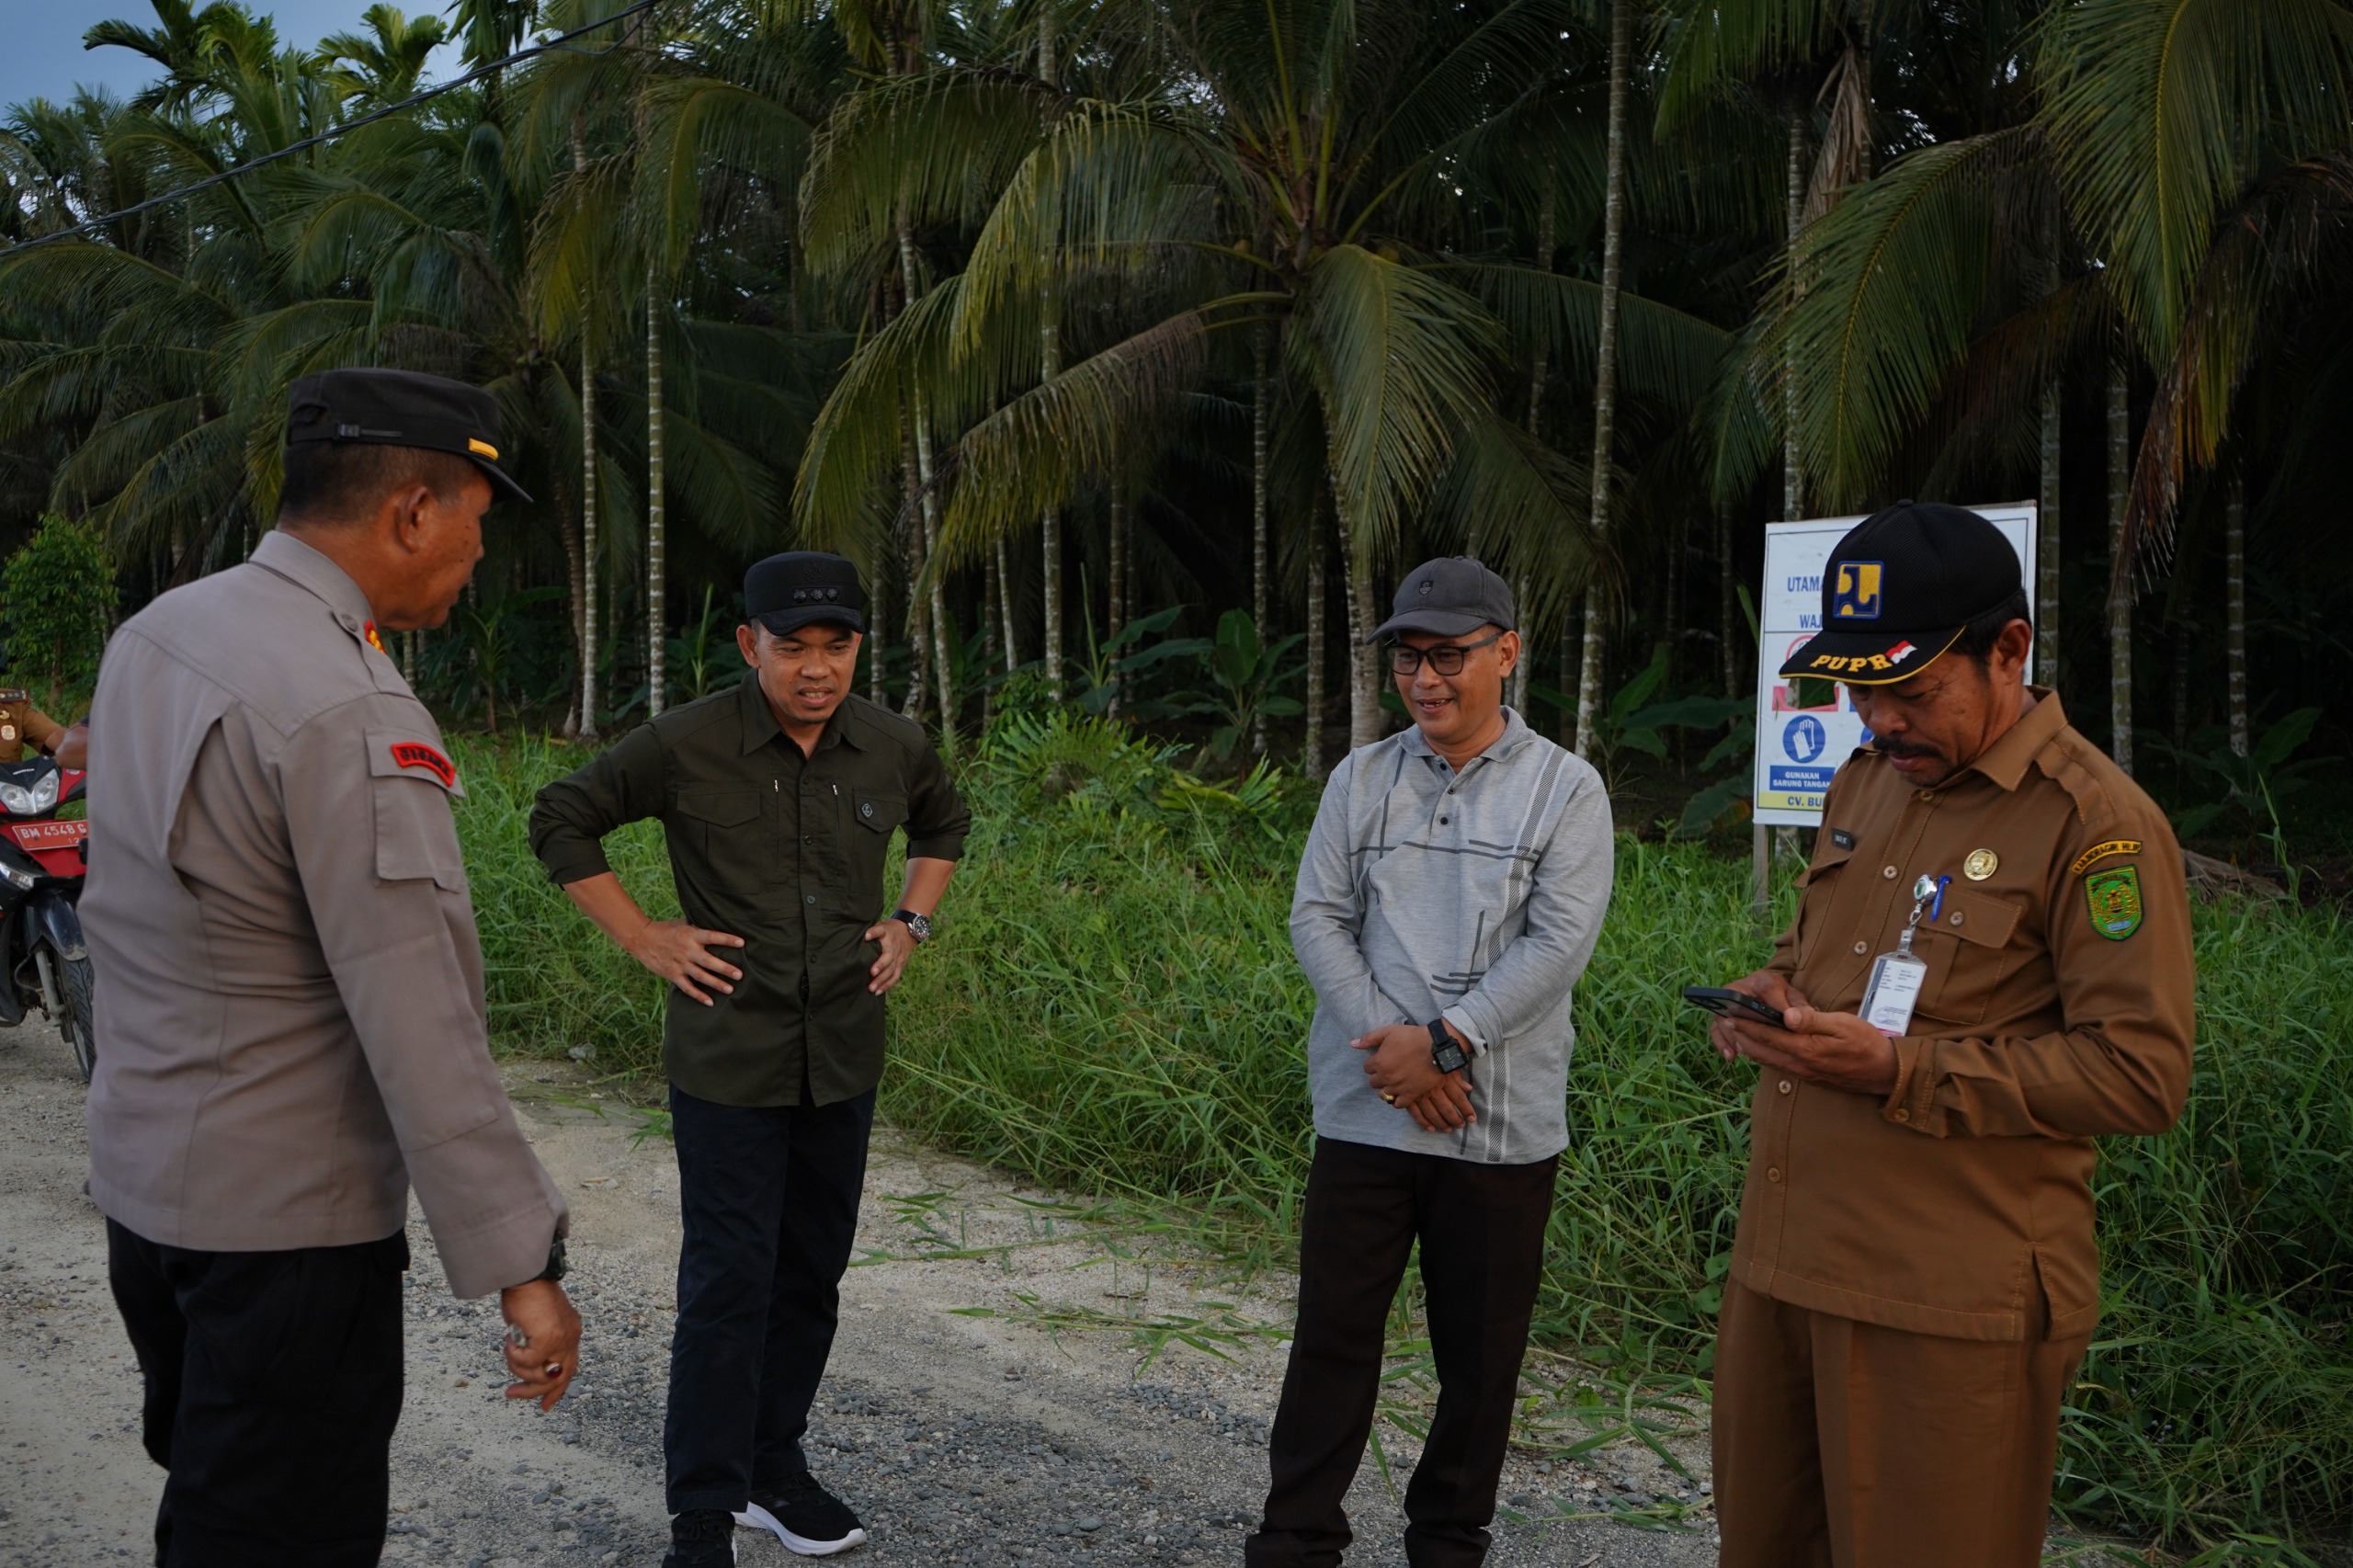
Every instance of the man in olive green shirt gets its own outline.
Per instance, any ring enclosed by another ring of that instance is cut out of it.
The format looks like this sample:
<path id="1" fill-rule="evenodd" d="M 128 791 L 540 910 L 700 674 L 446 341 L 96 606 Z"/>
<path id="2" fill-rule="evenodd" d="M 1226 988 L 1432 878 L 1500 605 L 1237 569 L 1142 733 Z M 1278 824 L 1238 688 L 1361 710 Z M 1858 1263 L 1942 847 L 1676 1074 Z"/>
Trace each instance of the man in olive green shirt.
<path id="1" fill-rule="evenodd" d="M 971 819 L 921 727 L 850 694 L 866 601 L 853 567 L 839 556 L 792 551 L 757 562 L 747 575 L 739 647 L 753 674 L 736 688 L 666 711 L 539 796 L 529 828 L 534 850 L 575 903 L 631 955 L 671 982 L 665 1034 L 684 1228 L 665 1442 L 674 1542 L 665 1568 L 710 1568 L 732 1562 L 735 1524 L 770 1528 L 794 1552 L 821 1556 L 864 1541 L 857 1517 L 812 1478 L 800 1443 L 835 1332 L 838 1282 L 849 1258 L 884 1043 L 884 1003 L 946 889 Z M 621 824 L 652 817 L 663 823 L 684 920 L 651 921 L 613 877 L 598 841 Z M 882 919 L 884 858 L 893 831 L 908 835 L 906 885 L 894 913 Z"/>

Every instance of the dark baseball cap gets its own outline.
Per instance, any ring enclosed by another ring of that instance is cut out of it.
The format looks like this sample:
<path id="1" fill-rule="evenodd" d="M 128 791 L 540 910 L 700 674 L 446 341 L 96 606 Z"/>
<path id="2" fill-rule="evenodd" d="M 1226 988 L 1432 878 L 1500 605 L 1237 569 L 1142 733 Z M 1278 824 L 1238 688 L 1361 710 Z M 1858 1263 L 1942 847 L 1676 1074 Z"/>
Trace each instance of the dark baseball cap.
<path id="1" fill-rule="evenodd" d="M 755 563 L 746 574 L 744 588 L 746 618 L 779 636 L 813 623 L 834 622 L 863 634 L 866 630 L 866 596 L 853 563 L 839 555 L 817 551 L 790 551 L 772 555 Z"/>
<path id="2" fill-rule="evenodd" d="M 1844 535 L 1828 560 L 1822 580 L 1822 631 L 1791 653 L 1779 670 L 1783 677 L 1817 677 L 1860 685 L 1889 685 L 1910 678 L 1950 648 L 1968 622 L 2000 607 L 2023 589 L 2017 551 L 1995 526 L 1973 511 L 1949 505 L 1904 500 L 1870 517 Z"/>
<path id="3" fill-rule="evenodd" d="M 452 380 L 419 372 L 378 369 L 354 369 L 315 372 L 297 380 L 289 392 L 287 444 L 328 441 L 403 446 L 451 453 L 470 459 L 490 481 L 494 494 L 528 502 L 533 498 L 503 470 L 499 416 L 494 399 L 481 390 Z"/>
<path id="4" fill-rule="evenodd" d="M 1504 580 L 1471 556 L 1455 556 L 1427 561 L 1404 576 L 1393 598 L 1392 616 L 1374 630 L 1365 641 L 1377 642 L 1407 631 L 1451 637 L 1467 634 L 1491 623 L 1504 630 L 1516 630 L 1517 611 L 1515 597 Z"/>

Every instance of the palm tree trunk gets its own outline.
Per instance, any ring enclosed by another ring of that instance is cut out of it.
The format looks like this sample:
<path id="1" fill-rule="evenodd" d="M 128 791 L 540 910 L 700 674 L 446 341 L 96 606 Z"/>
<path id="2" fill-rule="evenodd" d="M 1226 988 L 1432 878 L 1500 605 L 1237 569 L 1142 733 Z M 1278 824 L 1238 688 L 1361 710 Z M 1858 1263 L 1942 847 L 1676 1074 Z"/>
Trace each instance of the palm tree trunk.
<path id="1" fill-rule="evenodd" d="M 1514 583 L 1515 604 L 1519 615 L 1523 643 L 1521 657 L 1511 676 L 1506 698 L 1510 706 L 1526 718 L 1533 658 L 1529 608 L 1533 585 L 1526 573 L 1521 573 Z M 1553 267 L 1557 210 L 1556 172 L 1548 165 L 1538 212 L 1535 262 L 1539 270 L 1549 273 Z M 1534 353 L 1530 369 L 1526 425 L 1531 437 L 1540 437 L 1540 420 L 1550 363 L 1540 347 Z"/>
<path id="2" fill-rule="evenodd" d="M 665 710 L 665 630 L 666 601 L 666 527 L 665 488 L 664 399 L 660 320 L 660 279 L 653 263 L 647 267 L 647 422 L 648 501 L 646 517 L 648 675 L 649 713 L 657 716 Z"/>
<path id="3" fill-rule="evenodd" d="M 2120 557 L 2129 495 L 2131 461 L 2129 386 L 2125 367 L 2120 357 L 2110 370 L 2107 404 L 2108 432 L 2110 584 L 2108 597 L 2107 616 L 2109 650 L 2109 688 L 2112 729 L 2111 756 L 2129 775 L 2133 767 L 2132 719 L 2132 597 L 2128 578 L 2113 569 Z"/>
<path id="4" fill-rule="evenodd" d="M 1806 144 L 1805 110 L 1801 101 L 1792 103 L 1788 112 L 1785 181 L 1786 222 L 1791 286 L 1796 287 L 1795 261 L 1798 240 L 1803 225 L 1805 188 L 1804 162 Z M 1797 429 L 1796 375 L 1794 363 L 1786 358 L 1783 367 L 1784 462 L 1783 520 L 1793 521 L 1802 517 L 1802 481 Z"/>
<path id="5" fill-rule="evenodd" d="M 2225 537 L 2226 561 L 2226 642 L 2229 749 L 2236 756 L 2247 756 L 2252 745 L 2248 714 L 2245 640 L 2245 488 L 2243 476 L 2233 475 L 2226 503 Z"/>
<path id="6" fill-rule="evenodd" d="M 1720 646 L 1725 698 L 1732 700 L 1741 696 L 1738 653 L 1741 637 L 1738 620 L 1732 552 L 1732 530 L 1729 512 L 1720 506 L 1715 511 L 1715 554 L 1719 566 L 1719 611 Z"/>
<path id="7" fill-rule="evenodd" d="M 567 517 L 559 518 L 558 528 L 565 559 L 565 585 L 577 655 L 585 635 L 585 563 L 580 530 L 574 519 Z M 576 681 L 559 733 L 566 739 L 577 739 L 580 733 L 585 684 L 584 679 Z"/>
<path id="8" fill-rule="evenodd" d="M 904 623 L 909 648 L 909 682 L 901 711 L 909 718 L 918 718 L 928 694 L 930 662 L 928 624 L 921 588 L 925 564 L 923 530 L 918 517 L 922 480 L 916 460 L 908 400 L 903 395 L 900 405 L 903 488 L 904 496 L 900 524 L 903 558 L 905 570 L 906 614 Z"/>
<path id="9" fill-rule="evenodd" d="M 993 543 L 993 560 L 999 588 L 998 611 L 1001 618 L 1001 643 L 1004 672 L 1009 676 L 1018 668 L 1020 662 L 1017 648 L 1014 585 L 1005 537 L 1001 533 Z"/>
<path id="10" fill-rule="evenodd" d="M 403 648 L 403 673 L 404 681 L 414 689 L 415 679 L 415 665 L 420 635 L 417 630 L 412 630 L 404 634 Z"/>
<path id="11" fill-rule="evenodd" d="M 1040 518 L 1042 610 L 1042 667 L 1050 701 L 1060 702 L 1063 690 L 1063 650 L 1064 646 L 1062 517 L 1058 507 L 1048 506 Z M 1040 335 L 1040 382 L 1051 382 L 1062 371 L 1059 315 L 1062 299 L 1058 285 L 1050 281 L 1042 291 Z M 1041 49 L 1051 54 L 1051 41 L 1041 17 Z"/>
<path id="12" fill-rule="evenodd" d="M 1125 505 L 1115 488 L 1109 504 L 1108 538 L 1107 649 L 1116 645 L 1125 626 L 1125 608 L 1127 563 L 1125 543 Z M 1118 659 L 1124 655 L 1116 652 L 1109 656 L 1110 671 L 1107 678 L 1111 691 L 1107 713 L 1113 721 L 1120 717 L 1124 683 L 1117 669 Z M 1113 463 L 1116 485 L 1117 461 Z"/>
<path id="13" fill-rule="evenodd" d="M 940 518 L 932 442 L 926 408 L 920 386 L 911 391 L 913 431 L 924 557 L 933 564 L 926 608 L 933 649 L 933 667 L 937 683 L 941 749 L 951 759 L 955 754 L 957 710 L 949 622 L 946 612 L 944 574 L 938 567 Z M 903 293 L 909 306 L 920 296 L 919 274 L 910 225 L 903 220 L 898 226 L 897 240 Z"/>
<path id="14" fill-rule="evenodd" d="M 984 734 L 993 723 L 995 716 L 995 687 L 985 684 L 985 678 L 994 675 L 998 666 L 1002 585 L 999 572 L 1000 555 L 994 552 L 984 559 L 983 619 L 983 661 L 982 667 L 984 682 L 982 690 L 982 722 Z"/>
<path id="15" fill-rule="evenodd" d="M 1262 323 L 1254 338 L 1253 414 L 1253 622 L 1262 649 L 1273 642 L 1269 575 L 1269 461 L 1270 441 L 1267 370 L 1270 328 Z M 1254 753 L 1263 756 L 1267 749 L 1267 719 L 1262 706 L 1254 715 L 1250 742 Z"/>
<path id="16" fill-rule="evenodd" d="M 1307 663 L 1302 755 L 1302 771 L 1312 780 L 1324 778 L 1321 744 L 1325 714 L 1328 653 L 1326 627 L 1327 594 L 1324 522 L 1321 497 L 1311 502 L 1306 538 L 1305 562 L 1305 652 Z"/>
<path id="17" fill-rule="evenodd" d="M 1379 702 L 1377 651 L 1364 641 L 1377 621 L 1370 561 L 1360 559 L 1353 549 L 1344 554 L 1347 594 L 1350 681 L 1350 744 L 1352 751 L 1380 740 L 1384 727 Z"/>
<path id="18" fill-rule="evenodd" d="M 582 450 L 581 514 L 582 570 L 578 597 L 579 610 L 580 709 L 577 739 L 593 746 L 602 740 L 597 714 L 601 706 L 599 591 L 600 536 L 596 373 L 590 346 L 590 323 L 583 315 L 580 362 Z M 575 176 L 585 174 L 587 163 L 581 120 L 575 114 L 572 125 L 573 158 Z"/>
<path id="19" fill-rule="evenodd" d="M 2062 382 L 2055 376 L 2043 391 L 2040 415 L 2040 462 L 2038 522 L 2035 661 L 2037 684 L 2055 691 L 2059 684 L 2062 459 Z"/>
<path id="20" fill-rule="evenodd" d="M 875 557 L 873 575 L 869 586 L 868 631 L 862 643 L 868 660 L 869 700 L 880 707 L 888 707 L 888 699 L 884 663 L 889 602 L 889 586 L 887 581 L 887 551 Z"/>
<path id="21" fill-rule="evenodd" d="M 1619 308 L 1623 248 L 1627 102 L 1631 90 L 1631 57 L 1635 0 L 1612 0 L 1610 70 L 1607 138 L 1603 253 L 1594 402 L 1594 426 L 1589 543 L 1597 557 L 1609 535 Z M 1587 582 L 1584 644 L 1579 670 L 1575 755 L 1586 758 L 1593 749 L 1599 715 L 1603 649 L 1603 597 L 1597 573 Z"/>

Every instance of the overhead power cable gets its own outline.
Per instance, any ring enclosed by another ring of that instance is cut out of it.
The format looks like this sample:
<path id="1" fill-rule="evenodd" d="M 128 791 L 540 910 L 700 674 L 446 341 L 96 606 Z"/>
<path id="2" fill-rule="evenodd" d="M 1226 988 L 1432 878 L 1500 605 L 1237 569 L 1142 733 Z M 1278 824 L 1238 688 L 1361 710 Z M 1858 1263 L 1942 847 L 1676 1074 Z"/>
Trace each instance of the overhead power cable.
<path id="1" fill-rule="evenodd" d="M 519 50 L 444 84 L 431 87 L 324 131 L 124 209 L 91 218 L 0 250 L 0 260 L 165 206 L 289 156 L 310 150 L 365 126 L 397 114 L 542 53 L 564 50 L 570 40 L 615 25 L 663 4 L 663 0 L 637 0 L 612 15 Z M 594 53 L 609 52 L 617 44 Z"/>

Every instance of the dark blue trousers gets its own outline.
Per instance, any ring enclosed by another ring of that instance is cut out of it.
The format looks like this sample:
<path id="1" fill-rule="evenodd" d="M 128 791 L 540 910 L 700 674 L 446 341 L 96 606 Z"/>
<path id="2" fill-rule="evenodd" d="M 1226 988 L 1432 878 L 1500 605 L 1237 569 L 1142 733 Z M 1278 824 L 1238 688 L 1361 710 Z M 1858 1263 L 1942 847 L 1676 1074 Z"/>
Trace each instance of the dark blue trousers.
<path id="1" fill-rule="evenodd" d="M 801 1443 L 836 1329 L 839 1283 L 852 1251 L 874 1107 L 874 1092 L 825 1107 L 733 1108 L 692 1096 L 672 1087 L 670 1099 L 680 1185 L 683 1233 L 665 1438 L 669 1512 L 744 1508 L 752 1489 L 808 1470 Z"/>

